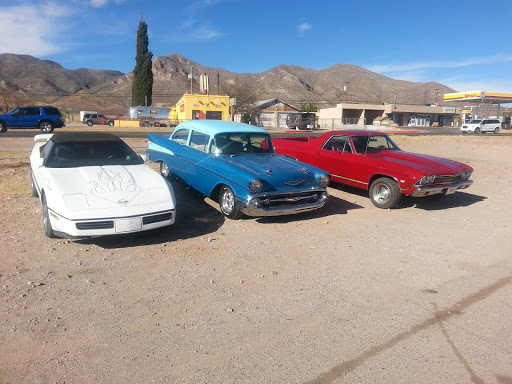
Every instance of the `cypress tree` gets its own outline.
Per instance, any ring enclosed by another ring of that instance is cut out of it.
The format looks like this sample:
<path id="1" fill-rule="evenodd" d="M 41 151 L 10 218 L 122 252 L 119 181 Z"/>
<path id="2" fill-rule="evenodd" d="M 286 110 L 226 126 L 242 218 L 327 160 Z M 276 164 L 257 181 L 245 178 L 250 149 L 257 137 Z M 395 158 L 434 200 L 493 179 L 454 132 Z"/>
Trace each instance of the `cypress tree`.
<path id="1" fill-rule="evenodd" d="M 133 73 L 134 75 L 132 87 L 132 106 L 141 106 L 145 105 L 147 95 L 147 105 L 152 105 L 152 88 L 153 84 L 152 59 L 153 54 L 148 49 L 149 41 L 147 31 L 147 22 L 141 21 L 138 28 L 136 49 L 137 53 L 135 58 L 136 64 Z"/>

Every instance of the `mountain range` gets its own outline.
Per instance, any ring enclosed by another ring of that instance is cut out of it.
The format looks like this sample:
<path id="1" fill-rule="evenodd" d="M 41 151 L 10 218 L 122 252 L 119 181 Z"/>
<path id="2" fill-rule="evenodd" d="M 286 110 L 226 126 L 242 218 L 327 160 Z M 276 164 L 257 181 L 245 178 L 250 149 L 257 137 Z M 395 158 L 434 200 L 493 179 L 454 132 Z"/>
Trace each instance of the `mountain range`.
<path id="1" fill-rule="evenodd" d="M 174 106 L 183 94 L 191 92 L 191 82 L 188 75 L 193 72 L 192 93 L 199 93 L 198 76 L 203 73 L 208 74 L 210 86 L 210 94 L 224 94 L 225 85 L 240 83 L 249 84 L 258 100 L 278 98 L 299 108 L 302 104 L 313 103 L 320 107 L 334 106 L 341 102 L 362 102 L 375 104 L 388 103 L 411 104 L 431 104 L 442 101 L 442 94 L 456 91 L 438 82 L 412 82 L 393 79 L 350 64 L 338 64 L 319 70 L 289 65 L 280 65 L 258 74 L 240 73 L 230 72 L 224 69 L 207 67 L 176 53 L 158 57 L 153 60 L 153 106 Z M 28 55 L 0 54 L 0 108 L 7 108 L 2 103 L 2 95 L 5 103 L 6 95 L 14 95 L 28 104 L 42 103 L 57 106 L 63 111 L 96 110 L 104 114 L 117 115 L 127 115 L 131 102 L 132 72 L 126 74 L 118 71 L 80 68 L 75 70 L 66 69 L 56 62 L 36 58 Z"/>

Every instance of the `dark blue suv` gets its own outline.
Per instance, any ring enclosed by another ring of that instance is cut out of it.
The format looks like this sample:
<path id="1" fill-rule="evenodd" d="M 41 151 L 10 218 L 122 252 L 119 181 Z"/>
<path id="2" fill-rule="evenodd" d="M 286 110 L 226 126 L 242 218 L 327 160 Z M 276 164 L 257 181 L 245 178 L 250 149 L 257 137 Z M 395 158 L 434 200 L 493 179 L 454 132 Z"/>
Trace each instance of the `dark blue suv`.
<path id="1" fill-rule="evenodd" d="M 56 128 L 60 128 L 64 126 L 65 122 L 63 117 L 59 110 L 55 107 L 49 106 L 30 106 L 28 107 L 19 107 L 12 110 L 6 114 L 0 114 L 0 132 L 4 132 L 10 128 L 37 128 L 46 133 L 50 133 Z"/>

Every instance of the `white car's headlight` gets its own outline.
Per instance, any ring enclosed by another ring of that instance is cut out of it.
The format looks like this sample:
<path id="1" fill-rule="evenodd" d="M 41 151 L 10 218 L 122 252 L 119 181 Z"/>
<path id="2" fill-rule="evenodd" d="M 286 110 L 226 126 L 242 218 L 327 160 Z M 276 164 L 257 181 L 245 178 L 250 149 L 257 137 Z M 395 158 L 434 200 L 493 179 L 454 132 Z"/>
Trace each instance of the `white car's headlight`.
<path id="1" fill-rule="evenodd" d="M 253 193 L 257 193 L 261 191 L 263 187 L 263 181 L 259 179 L 254 179 L 256 180 L 251 181 L 249 185 L 249 190 Z"/>
<path id="2" fill-rule="evenodd" d="M 330 180 L 330 176 L 328 175 L 323 175 L 319 180 L 319 185 L 324 188 L 326 188 L 329 184 Z"/>
<path id="3" fill-rule="evenodd" d="M 78 194 L 67 194 L 63 195 L 63 198 L 66 205 L 70 210 L 81 210 L 89 207 L 88 201 L 86 196 L 85 195 L 81 193 L 76 193 Z"/>

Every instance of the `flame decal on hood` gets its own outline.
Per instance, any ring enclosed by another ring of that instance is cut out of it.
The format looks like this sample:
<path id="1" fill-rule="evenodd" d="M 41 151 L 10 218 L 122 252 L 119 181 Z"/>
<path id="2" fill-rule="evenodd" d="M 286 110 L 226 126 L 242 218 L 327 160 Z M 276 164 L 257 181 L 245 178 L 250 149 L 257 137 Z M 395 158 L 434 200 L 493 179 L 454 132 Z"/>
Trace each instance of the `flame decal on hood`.
<path id="1" fill-rule="evenodd" d="M 139 194 L 141 190 L 137 185 L 131 174 L 125 169 L 119 169 L 119 171 L 109 168 L 100 167 L 101 171 L 97 173 L 97 180 L 90 180 L 90 184 L 92 184 L 91 194 L 96 197 L 104 199 L 117 204 L 125 206 Z"/>

